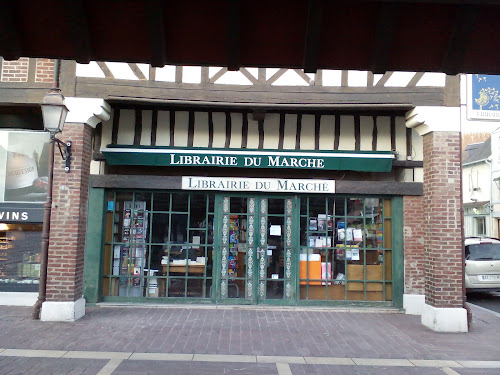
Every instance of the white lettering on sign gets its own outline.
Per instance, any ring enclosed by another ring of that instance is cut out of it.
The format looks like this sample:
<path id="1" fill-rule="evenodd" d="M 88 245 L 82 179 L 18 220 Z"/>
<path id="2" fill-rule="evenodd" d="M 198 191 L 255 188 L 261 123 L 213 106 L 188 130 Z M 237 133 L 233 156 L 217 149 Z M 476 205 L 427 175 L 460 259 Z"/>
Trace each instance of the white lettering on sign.
<path id="1" fill-rule="evenodd" d="M 27 221 L 29 217 L 28 212 L 22 211 L 0 211 L 0 220 L 13 221 Z"/>
<path id="2" fill-rule="evenodd" d="M 252 178 L 211 177 L 182 176 L 182 189 L 187 190 L 206 190 L 229 191 L 250 191 L 273 192 L 298 193 L 335 193 L 335 180 L 293 179 Z"/>

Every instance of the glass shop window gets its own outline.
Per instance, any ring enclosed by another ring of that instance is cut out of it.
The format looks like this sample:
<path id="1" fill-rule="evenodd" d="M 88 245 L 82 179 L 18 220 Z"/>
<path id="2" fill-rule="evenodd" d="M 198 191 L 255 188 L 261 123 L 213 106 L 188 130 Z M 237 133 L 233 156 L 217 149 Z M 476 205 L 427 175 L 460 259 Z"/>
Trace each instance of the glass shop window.
<path id="1" fill-rule="evenodd" d="M 212 283 L 213 241 L 214 195 L 182 192 L 141 192 L 108 192 L 103 291 L 103 295 L 113 297 L 150 297 L 154 298 L 179 297 L 209 298 Z"/>
<path id="2" fill-rule="evenodd" d="M 38 288 L 40 273 L 40 261 L 42 225 L 16 224 L 10 224 L 0 223 L 0 291 L 11 292 L 37 292 Z"/>
<path id="3" fill-rule="evenodd" d="M 345 300 L 368 301 L 392 301 L 392 260 L 391 237 L 391 203 L 390 199 L 374 198 L 338 198 L 311 197 L 301 199 L 301 234 L 299 268 L 300 300 Z"/>

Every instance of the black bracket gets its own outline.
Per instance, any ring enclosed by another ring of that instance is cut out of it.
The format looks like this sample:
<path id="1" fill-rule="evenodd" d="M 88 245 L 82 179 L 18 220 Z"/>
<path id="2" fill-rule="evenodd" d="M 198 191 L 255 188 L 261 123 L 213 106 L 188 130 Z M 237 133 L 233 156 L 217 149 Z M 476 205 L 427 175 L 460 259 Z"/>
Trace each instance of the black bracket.
<path id="1" fill-rule="evenodd" d="M 52 138 L 57 144 L 62 158 L 66 163 L 65 168 L 65 172 L 68 173 L 70 172 L 71 149 L 71 145 L 72 145 L 71 141 L 69 141 L 63 142 L 58 139 L 54 137 Z M 63 155 L 63 150 L 61 149 L 61 145 L 62 145 L 64 149 L 64 153 Z"/>

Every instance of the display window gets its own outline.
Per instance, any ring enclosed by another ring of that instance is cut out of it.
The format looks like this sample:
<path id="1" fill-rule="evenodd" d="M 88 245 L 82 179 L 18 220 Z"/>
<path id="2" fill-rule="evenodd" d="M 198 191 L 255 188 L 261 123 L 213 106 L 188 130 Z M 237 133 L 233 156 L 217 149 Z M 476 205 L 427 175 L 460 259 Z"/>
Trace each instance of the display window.
<path id="1" fill-rule="evenodd" d="M 338 198 L 311 197 L 301 199 L 301 231 L 299 268 L 300 278 L 300 300 L 342 300 L 365 301 L 392 301 L 392 259 L 391 236 L 391 203 L 390 199 L 372 198 Z"/>
<path id="2" fill-rule="evenodd" d="M 34 224 L 10 224 L 0 223 L 0 291 L 7 292 L 37 292 L 40 275 L 40 261 L 41 241 L 42 225 Z"/>
<path id="3" fill-rule="evenodd" d="M 103 292 L 103 296 L 136 297 L 186 297 L 209 298 L 212 286 L 213 247 L 214 195 L 180 192 L 165 193 L 161 192 L 110 192 L 108 196 L 106 241 L 105 246 Z"/>
<path id="4" fill-rule="evenodd" d="M 217 192 L 212 193 L 181 191 L 116 191 L 107 191 L 106 234 L 104 248 L 102 295 L 105 301 L 114 301 L 117 297 L 132 301 L 136 298 L 193 298 L 217 303 L 240 304 L 275 304 L 290 305 L 316 303 L 310 301 L 355 301 L 392 303 L 393 299 L 393 263 L 391 198 L 364 197 L 260 195 Z"/>

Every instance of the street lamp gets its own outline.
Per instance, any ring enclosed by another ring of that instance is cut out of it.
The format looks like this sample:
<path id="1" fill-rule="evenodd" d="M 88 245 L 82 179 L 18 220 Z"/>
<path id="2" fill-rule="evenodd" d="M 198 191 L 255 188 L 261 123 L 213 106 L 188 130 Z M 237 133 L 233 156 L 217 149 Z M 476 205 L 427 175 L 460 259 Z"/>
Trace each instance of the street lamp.
<path id="1" fill-rule="evenodd" d="M 55 79 L 54 87 L 46 94 L 41 105 L 44 129 L 50 133 L 50 142 L 48 166 L 47 197 L 44 207 L 44 212 L 42 232 L 42 240 L 40 270 L 39 293 L 38 298 L 34 306 L 32 315 L 33 319 L 39 319 L 42 305 L 46 298 L 47 270 L 48 260 L 49 238 L 52 198 L 54 163 L 54 154 L 55 144 L 57 143 L 62 158 L 66 161 L 65 172 L 70 173 L 71 141 L 63 142 L 56 138 L 57 133 L 62 132 L 66 117 L 69 109 L 66 107 L 64 97 L 57 85 L 58 79 Z M 64 156 L 61 149 L 61 145 L 65 148 Z"/>

